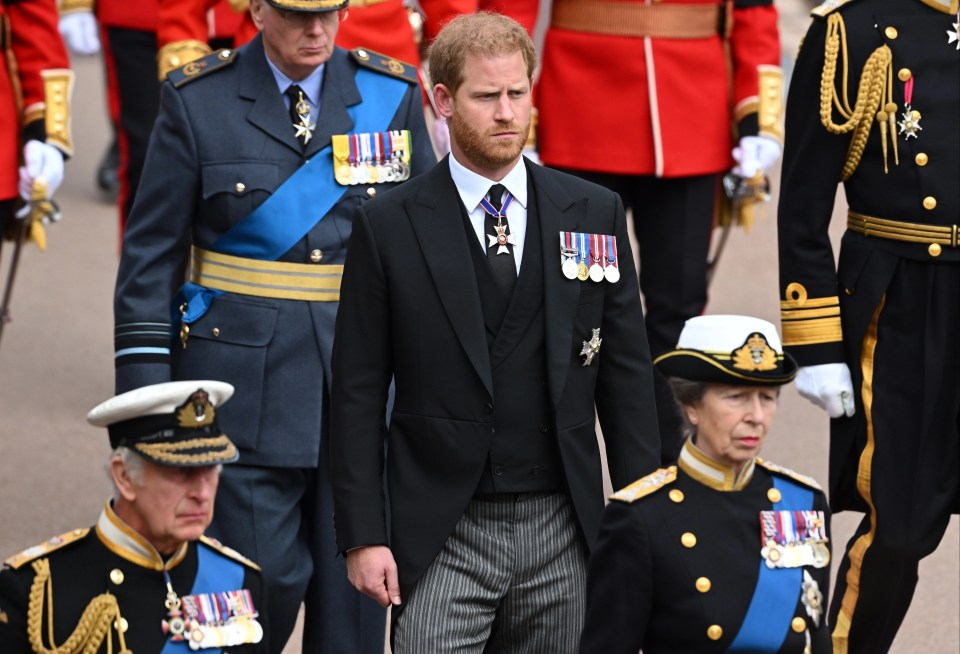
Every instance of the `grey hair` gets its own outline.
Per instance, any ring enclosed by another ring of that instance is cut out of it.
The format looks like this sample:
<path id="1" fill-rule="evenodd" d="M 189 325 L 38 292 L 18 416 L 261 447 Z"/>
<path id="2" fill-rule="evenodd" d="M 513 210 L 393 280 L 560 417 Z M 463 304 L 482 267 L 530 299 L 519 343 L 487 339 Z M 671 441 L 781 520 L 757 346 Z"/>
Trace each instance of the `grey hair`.
<path id="1" fill-rule="evenodd" d="M 112 451 L 106 463 L 105 467 L 109 478 L 113 487 L 113 495 L 114 499 L 119 499 L 119 490 L 113 477 L 110 471 L 111 462 L 115 459 L 119 459 L 132 483 L 139 487 L 143 485 L 144 479 L 144 466 L 145 462 L 144 458 L 128 447 L 124 446 L 119 446 Z"/>
<path id="2" fill-rule="evenodd" d="M 668 381 L 681 418 L 681 433 L 684 439 L 694 436 L 696 432 L 695 426 L 690 423 L 684 408 L 688 406 L 698 406 L 702 401 L 708 387 L 708 382 L 690 380 L 671 376 Z"/>

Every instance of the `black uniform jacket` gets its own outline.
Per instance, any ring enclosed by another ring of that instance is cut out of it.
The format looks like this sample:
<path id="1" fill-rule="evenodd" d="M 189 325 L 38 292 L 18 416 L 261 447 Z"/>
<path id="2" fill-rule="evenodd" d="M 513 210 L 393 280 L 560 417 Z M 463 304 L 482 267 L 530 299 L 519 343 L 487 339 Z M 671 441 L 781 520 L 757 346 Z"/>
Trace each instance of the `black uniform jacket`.
<path id="1" fill-rule="evenodd" d="M 191 325 L 185 349 L 178 338 L 179 312 L 172 305 L 190 264 L 191 246 L 210 250 L 218 239 L 265 202 L 303 163 L 331 144 L 332 136 L 355 133 L 355 121 L 347 111 L 365 102 L 355 78 L 359 67 L 377 66 L 373 74 L 391 75 L 375 56 L 366 62 L 337 47 L 326 63 L 316 128 L 306 147 L 300 146 L 259 36 L 225 60 L 215 53 L 204 59 L 201 73 L 177 83 L 163 83 L 161 106 L 136 199 L 125 234 L 115 296 L 117 392 L 171 380 L 215 378 L 236 386 L 235 400 L 218 411 L 219 424 L 241 450 L 241 463 L 270 466 L 308 467 L 317 465 L 325 410 L 324 385 L 329 386 L 330 359 L 337 302 L 271 298 L 228 292 L 213 299 L 208 311 Z M 355 208 L 396 182 L 336 187 L 343 194 L 302 238 L 278 258 L 280 262 L 313 266 L 335 276 L 344 259 Z M 424 123 L 421 93 L 413 77 L 394 115 L 382 129 L 411 131 L 412 150 L 410 164 L 412 176 L 426 171 L 437 162 Z M 314 207 L 299 208 L 308 214 Z"/>
<path id="2" fill-rule="evenodd" d="M 814 491 L 813 510 L 822 511 L 829 526 L 829 515 L 825 497 L 813 481 L 759 460 L 747 465 L 736 479 L 731 470 L 711 460 L 687 440 L 677 465 L 649 476 L 615 494 L 605 510 L 598 543 L 589 563 L 586 615 L 580 654 L 636 654 L 641 647 L 645 654 L 726 652 L 737 636 L 753 596 L 761 565 L 760 511 L 777 510 L 772 479 L 779 474 Z M 798 592 L 791 616 L 768 646 L 749 651 L 806 654 L 829 653 L 831 648 L 825 613 L 829 582 L 829 567 L 803 566 L 814 582 Z M 807 610 L 803 595 L 813 607 L 818 623 Z"/>
<path id="3" fill-rule="evenodd" d="M 45 652 L 64 645 L 72 634 L 85 631 L 79 625 L 85 610 L 105 594 L 116 597 L 126 649 L 138 654 L 159 654 L 169 639 L 162 629 L 163 621 L 168 619 L 167 590 L 163 569 L 167 567 L 173 590 L 180 597 L 190 595 L 198 569 L 198 548 L 206 547 L 217 556 L 227 558 L 243 567 L 243 588 L 223 587 L 222 591 L 248 590 L 264 633 L 260 642 L 229 647 L 229 652 L 250 654 L 267 652 L 266 600 L 259 567 L 213 539 L 185 543 L 164 562 L 154 548 L 121 520 L 108 504 L 94 528 L 74 530 L 9 558 L 0 572 L 0 650 L 5 654 L 27 654 L 35 652 L 31 645 L 30 631 L 39 635 Z M 105 639 L 95 651 L 99 654 L 122 651 L 119 634 L 111 617 L 105 634 L 113 643 L 109 651 Z M 49 565 L 49 582 L 35 584 L 36 567 Z M 29 613 L 36 611 L 40 621 L 32 625 Z M 49 641 L 48 626 L 52 619 L 54 643 Z M 47 602 L 52 593 L 53 605 L 48 610 Z"/>
<path id="4" fill-rule="evenodd" d="M 958 2 L 946 0 L 844 0 L 819 6 L 800 48 L 790 87 L 786 112 L 783 170 L 778 215 L 781 316 L 784 347 L 804 366 L 846 361 L 857 378 L 862 344 L 873 316 L 904 259 L 936 266 L 960 266 L 960 96 L 960 54 L 948 34 L 956 31 Z M 831 421 L 831 501 L 834 509 L 868 510 L 856 491 L 856 461 L 866 441 L 866 414 L 859 393 L 854 417 Z M 844 168 L 859 137 L 850 131 L 835 133 L 823 124 L 824 101 L 832 124 L 843 125 L 848 119 L 834 105 L 845 96 L 851 108 L 867 94 L 858 86 L 872 76 L 864 69 L 871 56 L 883 64 L 875 80 L 881 91 L 880 110 L 892 103 L 896 108 L 882 129 L 873 111 L 863 122 L 871 124 L 857 166 L 844 182 Z M 844 232 L 836 264 L 829 229 L 839 184 L 854 225 Z M 959 301 L 933 288 L 915 290 L 945 304 Z M 938 238 L 939 243 L 925 242 L 923 236 Z M 827 59 L 835 61 L 835 69 L 824 65 Z M 869 227 L 866 234 L 860 225 L 866 220 Z M 830 103 L 831 87 L 838 99 Z"/>
<path id="5" fill-rule="evenodd" d="M 460 208 L 462 204 L 445 158 L 433 170 L 361 206 L 356 215 L 345 269 L 335 343 L 331 427 L 331 450 L 337 541 L 341 551 L 358 546 L 389 543 L 398 564 L 401 590 L 407 592 L 440 550 L 476 490 L 490 451 L 494 394 L 491 361 L 499 352 L 489 350 L 475 269 Z M 547 387 L 564 475 L 586 544 L 593 546 L 603 505 L 601 462 L 595 428 L 595 408 L 603 431 L 610 473 L 616 485 L 657 469 L 659 444 L 650 362 L 635 271 L 620 198 L 609 190 L 562 173 L 527 162 L 529 193 L 538 209 L 542 242 L 526 242 L 523 248 L 542 248 Z M 621 276 L 617 283 L 568 280 L 561 272 L 560 231 L 616 235 Z M 389 429 L 388 479 L 392 524 L 388 540 L 383 484 L 385 427 L 384 405 L 392 375 L 396 376 L 396 398 Z M 595 328 L 600 328 L 601 349 L 589 366 L 580 354 Z"/>

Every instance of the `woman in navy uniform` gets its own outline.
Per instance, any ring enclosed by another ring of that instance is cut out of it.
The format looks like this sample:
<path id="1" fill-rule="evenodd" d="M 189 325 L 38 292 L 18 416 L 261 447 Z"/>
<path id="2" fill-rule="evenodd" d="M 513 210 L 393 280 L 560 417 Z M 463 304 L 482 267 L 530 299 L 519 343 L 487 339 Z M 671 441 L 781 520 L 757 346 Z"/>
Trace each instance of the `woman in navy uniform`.
<path id="1" fill-rule="evenodd" d="M 599 539 L 589 563 L 586 616 L 580 654 L 684 652 L 789 652 L 809 654 L 831 651 L 823 610 L 829 586 L 829 513 L 824 495 L 815 481 L 757 457 L 776 414 L 780 386 L 793 380 L 797 366 L 790 356 L 783 353 L 777 330 L 769 322 L 744 316 L 703 316 L 687 320 L 676 349 L 659 356 L 654 363 L 669 378 L 685 424 L 686 439 L 676 464 L 659 470 L 614 494 L 604 512 Z"/>
<path id="2" fill-rule="evenodd" d="M 238 460 L 238 447 L 218 428 L 214 410 L 233 394 L 233 386 L 214 380 L 154 384 L 111 398 L 90 411 L 88 422 L 108 427 L 113 451 L 106 466 L 115 490 L 94 527 L 70 531 L 7 559 L 0 573 L 0 650 L 5 654 L 63 654 L 138 653 L 186 654 L 192 650 L 252 654 L 267 652 L 264 587 L 258 566 L 203 533 L 211 521 L 221 466 Z"/>

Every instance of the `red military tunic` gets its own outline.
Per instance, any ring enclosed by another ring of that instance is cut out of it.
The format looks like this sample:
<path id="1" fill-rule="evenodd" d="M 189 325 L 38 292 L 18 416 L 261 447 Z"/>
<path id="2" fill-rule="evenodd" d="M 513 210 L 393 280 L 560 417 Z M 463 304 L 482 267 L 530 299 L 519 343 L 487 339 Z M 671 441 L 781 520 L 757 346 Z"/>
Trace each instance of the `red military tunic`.
<path id="1" fill-rule="evenodd" d="M 69 130 L 68 100 L 72 76 L 66 51 L 58 31 L 58 14 L 55 0 L 34 0 L 0 5 L 0 46 L 7 65 L 0 66 L 0 172 L 0 202 L 14 198 L 18 195 L 17 185 L 22 143 L 28 139 L 46 141 L 69 155 L 72 151 Z"/>
<path id="2" fill-rule="evenodd" d="M 737 0 L 726 5 L 692 0 L 663 0 L 652 5 L 634 0 L 555 0 L 551 25 L 546 34 L 538 93 L 539 118 L 538 143 L 540 158 L 550 166 L 621 174 L 681 177 L 721 172 L 731 167 L 732 123 L 737 122 L 741 136 L 758 133 L 754 116 L 760 103 L 760 71 L 779 79 L 780 46 L 776 11 L 771 0 Z M 627 36 L 626 32 L 659 29 L 691 31 L 697 21 L 704 23 L 700 37 L 682 38 Z M 648 9 L 666 9 L 669 15 L 660 14 L 655 22 L 637 14 Z M 762 133 L 779 138 L 775 122 Z M 776 111 L 779 116 L 779 81 L 775 90 Z M 677 13 L 686 9 L 700 16 Z M 713 15 L 721 22 L 714 30 Z"/>
<path id="3" fill-rule="evenodd" d="M 185 64 L 210 52 L 209 43 L 211 39 L 232 38 L 234 48 L 253 38 L 258 32 L 247 10 L 248 0 L 160 0 L 160 12 L 158 39 L 161 50 L 159 57 L 161 76 L 170 70 Z M 418 44 L 403 0 L 354 0 L 350 5 L 347 19 L 338 28 L 336 44 L 344 48 L 367 47 L 400 60 L 419 66 Z"/>

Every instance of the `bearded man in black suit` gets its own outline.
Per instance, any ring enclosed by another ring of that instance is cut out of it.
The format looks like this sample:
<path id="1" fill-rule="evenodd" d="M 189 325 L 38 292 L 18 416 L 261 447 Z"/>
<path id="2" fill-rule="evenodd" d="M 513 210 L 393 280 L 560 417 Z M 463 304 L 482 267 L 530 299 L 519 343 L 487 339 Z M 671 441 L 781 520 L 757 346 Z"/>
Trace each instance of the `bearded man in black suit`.
<path id="1" fill-rule="evenodd" d="M 346 554 L 349 579 L 360 591 L 395 609 L 391 638 L 394 653 L 444 651 L 575 651 L 582 623 L 586 558 L 595 540 L 603 502 L 601 454 L 594 428 L 599 415 L 613 484 L 616 488 L 658 467 L 660 451 L 649 354 L 622 203 L 615 194 L 599 186 L 533 164 L 520 156 L 531 120 L 531 76 L 537 63 L 533 43 L 519 24 L 498 14 L 478 13 L 455 18 L 441 32 L 429 51 L 436 104 L 451 128 L 451 154 L 428 173 L 358 208 L 346 261 L 335 341 L 331 417 L 331 458 L 338 548 Z M 385 405 L 391 378 L 395 380 L 395 402 L 386 431 Z M 384 486 L 389 485 L 389 532 Z"/>

